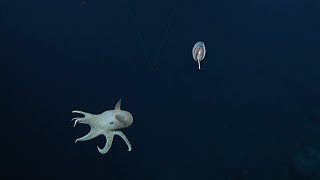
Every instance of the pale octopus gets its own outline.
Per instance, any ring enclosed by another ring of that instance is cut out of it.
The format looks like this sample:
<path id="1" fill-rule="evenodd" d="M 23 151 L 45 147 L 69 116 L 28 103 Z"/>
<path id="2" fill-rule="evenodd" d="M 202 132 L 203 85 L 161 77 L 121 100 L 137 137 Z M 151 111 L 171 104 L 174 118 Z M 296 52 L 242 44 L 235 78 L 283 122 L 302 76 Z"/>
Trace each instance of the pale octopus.
<path id="1" fill-rule="evenodd" d="M 71 119 L 74 120 L 74 128 L 77 123 L 89 124 L 90 128 L 91 128 L 90 132 L 86 135 L 82 137 L 75 140 L 75 144 L 78 141 L 86 141 L 94 138 L 100 135 L 104 135 L 106 138 L 106 142 L 105 147 L 101 149 L 97 146 L 98 150 L 102 155 L 108 152 L 112 144 L 114 135 L 119 135 L 126 143 L 128 147 L 128 151 L 132 150 L 130 143 L 126 137 L 119 129 L 125 128 L 130 126 L 133 122 L 133 116 L 128 112 L 120 109 L 121 103 L 120 99 L 115 106 L 114 110 L 109 110 L 97 115 L 95 115 L 88 113 L 76 110 L 71 113 L 79 113 L 85 116 L 83 117 L 79 117 Z"/>

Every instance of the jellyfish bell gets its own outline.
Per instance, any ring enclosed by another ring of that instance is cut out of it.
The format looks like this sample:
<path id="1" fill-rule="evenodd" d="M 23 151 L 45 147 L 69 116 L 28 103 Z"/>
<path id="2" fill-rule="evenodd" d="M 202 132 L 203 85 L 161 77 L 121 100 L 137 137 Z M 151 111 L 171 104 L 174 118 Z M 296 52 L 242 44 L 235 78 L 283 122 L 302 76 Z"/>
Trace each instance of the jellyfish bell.
<path id="1" fill-rule="evenodd" d="M 200 42 L 198 42 L 193 46 L 192 53 L 194 60 L 198 62 L 198 66 L 200 70 L 201 69 L 200 62 L 201 61 L 205 58 L 206 51 L 205 47 L 204 42 L 198 41 Z"/>

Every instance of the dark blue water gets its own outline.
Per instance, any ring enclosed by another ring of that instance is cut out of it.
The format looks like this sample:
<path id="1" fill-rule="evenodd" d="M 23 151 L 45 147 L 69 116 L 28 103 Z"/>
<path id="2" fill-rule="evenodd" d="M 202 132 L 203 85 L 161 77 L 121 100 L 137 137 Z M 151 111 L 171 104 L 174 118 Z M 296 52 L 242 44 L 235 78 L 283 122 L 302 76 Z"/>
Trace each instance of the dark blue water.
<path id="1" fill-rule="evenodd" d="M 157 60 L 156 57 L 176 3 L 174 0 L 149 1 L 145 0 L 116 1 L 98 0 L 62 0 L 48 1 L 0 0 L 0 38 L 1 116 L 1 158 L 2 166 L 1 179 L 84 179 L 131 180 L 135 179 L 162 180 L 287 180 L 320 180 L 320 174 L 320 20 L 320 2 L 313 0 L 250 0 L 246 1 L 230 0 L 204 1 L 181 0 Z M 119 99 L 122 99 L 122 109 L 133 113 L 134 123 L 123 131 L 134 148 L 129 153 L 123 140 L 117 136 L 109 152 L 102 156 L 95 146 L 104 147 L 105 139 L 102 135 L 89 141 L 74 143 L 75 139 L 83 136 L 89 132 L 89 126 L 81 124 L 73 128 L 71 111 L 76 109 L 95 114 L 112 109 Z M 200 71 L 190 52 L 194 44 L 199 41 L 205 42 L 207 52 Z M 128 4 L 136 21 L 135 27 L 128 10 Z M 145 50 L 140 46 L 137 30 L 140 34 Z M 150 64 L 156 63 L 152 70 Z"/>

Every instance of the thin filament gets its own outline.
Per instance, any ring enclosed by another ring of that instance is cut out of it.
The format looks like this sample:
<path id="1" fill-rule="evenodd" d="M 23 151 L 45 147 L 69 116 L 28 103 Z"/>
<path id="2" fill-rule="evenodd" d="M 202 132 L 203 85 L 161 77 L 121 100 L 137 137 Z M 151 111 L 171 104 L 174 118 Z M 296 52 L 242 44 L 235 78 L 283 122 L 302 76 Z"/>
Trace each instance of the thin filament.
<path id="1" fill-rule="evenodd" d="M 152 66 L 152 68 L 155 68 L 156 64 L 161 52 L 162 47 L 165 41 L 167 35 L 172 23 L 175 13 L 179 4 L 179 1 L 181 0 L 177 0 L 177 2 L 174 10 L 171 16 L 171 18 L 169 22 L 168 26 L 166 30 L 163 38 L 161 43 L 156 57 L 154 62 Z"/>
<path id="2" fill-rule="evenodd" d="M 173 19 L 177 9 L 180 2 L 180 0 L 177 0 L 177 1 L 176 5 L 172 14 L 169 22 L 164 35 L 162 39 L 161 43 L 155 58 L 154 62 L 152 64 L 146 52 L 146 50 L 143 42 L 139 31 L 138 30 L 135 19 L 134 17 L 128 1 L 127 2 L 128 9 L 132 20 L 136 30 L 136 33 L 138 37 L 140 44 L 144 53 L 146 60 L 147 58 L 148 63 L 151 68 L 151 70 L 154 70 L 157 62 L 160 55 L 161 51 L 162 48 L 166 38 L 169 30 L 171 26 Z"/>
<path id="3" fill-rule="evenodd" d="M 150 67 L 152 67 L 152 65 L 151 61 L 150 61 L 145 49 L 144 44 L 141 37 L 140 33 L 137 27 L 136 22 L 133 15 L 132 10 L 131 10 L 129 2 L 127 0 L 127 6 L 132 20 L 136 30 L 136 33 L 137 35 L 141 46 L 146 59 Z"/>

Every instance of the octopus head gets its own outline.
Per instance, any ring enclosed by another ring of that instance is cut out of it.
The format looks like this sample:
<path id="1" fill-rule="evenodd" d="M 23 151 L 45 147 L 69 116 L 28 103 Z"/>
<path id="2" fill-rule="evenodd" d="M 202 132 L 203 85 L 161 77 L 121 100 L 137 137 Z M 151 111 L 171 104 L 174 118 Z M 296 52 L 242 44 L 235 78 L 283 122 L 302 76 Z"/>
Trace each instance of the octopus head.
<path id="1" fill-rule="evenodd" d="M 108 129 L 113 130 L 115 130 L 125 128 L 130 126 L 133 122 L 133 117 L 129 112 L 121 110 L 112 110 L 107 112 L 108 113 L 110 113 L 107 119 L 108 119 L 109 127 Z"/>

